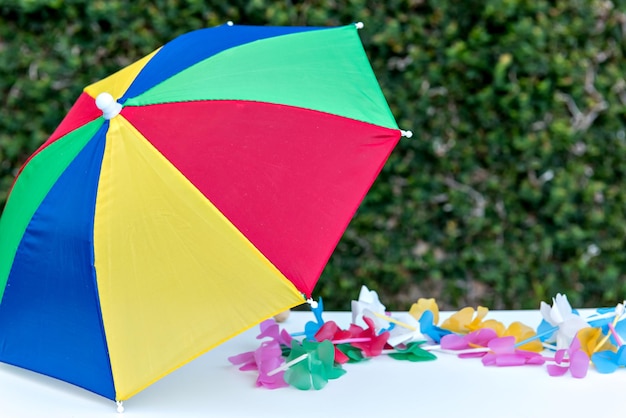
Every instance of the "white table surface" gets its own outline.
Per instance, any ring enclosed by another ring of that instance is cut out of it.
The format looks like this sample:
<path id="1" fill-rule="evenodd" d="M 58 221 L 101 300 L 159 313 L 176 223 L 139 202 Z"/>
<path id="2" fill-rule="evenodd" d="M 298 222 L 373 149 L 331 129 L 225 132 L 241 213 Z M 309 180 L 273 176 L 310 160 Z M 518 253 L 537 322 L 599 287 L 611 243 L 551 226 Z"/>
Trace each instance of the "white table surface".
<path id="1" fill-rule="evenodd" d="M 598 374 L 592 366 L 585 379 L 574 379 L 568 374 L 562 377 L 550 377 L 544 366 L 531 366 L 500 368 L 483 366 L 479 359 L 459 359 L 451 355 L 439 353 L 436 361 L 414 363 L 381 356 L 366 362 L 343 365 L 347 373 L 321 390 L 301 391 L 291 387 L 273 390 L 254 387 L 256 372 L 242 372 L 228 362 L 227 357 L 258 348 L 258 327 L 254 327 L 186 365 L 124 402 L 125 412 L 119 415 L 114 402 L 64 382 L 0 363 L 0 417 L 292 417 L 427 417 L 560 417 L 567 418 L 623 415 L 626 410 L 623 391 L 626 384 L 626 368 L 609 375 Z M 487 317 L 507 323 L 518 320 L 534 328 L 542 320 L 538 311 L 490 311 Z M 302 331 L 304 323 L 314 319 L 311 312 L 294 312 L 283 325 L 289 332 Z M 326 312 L 323 319 L 336 321 L 340 327 L 347 328 L 350 322 L 350 313 Z"/>

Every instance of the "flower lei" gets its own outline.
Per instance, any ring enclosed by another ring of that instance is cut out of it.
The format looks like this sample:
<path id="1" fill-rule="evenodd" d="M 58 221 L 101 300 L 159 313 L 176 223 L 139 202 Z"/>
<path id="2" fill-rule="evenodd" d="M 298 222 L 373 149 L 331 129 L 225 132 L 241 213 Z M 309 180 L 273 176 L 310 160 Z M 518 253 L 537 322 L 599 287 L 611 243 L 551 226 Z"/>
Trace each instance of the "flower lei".
<path id="1" fill-rule="evenodd" d="M 520 322 L 513 322 L 507 328 L 499 321 L 487 319 L 488 309 L 484 307 L 466 307 L 453 314 L 439 325 L 439 307 L 434 299 L 419 299 L 406 314 L 392 314 L 386 311 L 377 294 L 362 286 L 358 300 L 352 300 L 352 322 L 345 330 L 333 321 L 324 321 L 322 300 L 311 306 L 315 320 L 306 323 L 304 333 L 289 334 L 272 319 L 262 322 L 258 339 L 263 340 L 257 350 L 230 357 L 229 361 L 243 371 L 254 370 L 258 375 L 255 385 L 271 389 L 291 386 L 303 390 L 323 388 L 329 381 L 345 374 L 344 364 L 361 362 L 383 355 L 399 360 L 416 362 L 437 360 L 436 353 L 464 358 L 478 358 L 486 366 L 505 367 L 530 365 L 545 366 L 549 376 L 562 376 L 568 373 L 575 378 L 584 378 L 592 365 L 600 373 L 612 373 L 626 365 L 626 349 L 623 341 L 626 337 L 626 327 L 624 302 L 613 308 L 603 308 L 586 318 L 581 317 L 570 305 L 565 295 L 557 294 L 550 305 L 541 301 L 540 309 L 543 319 L 536 330 Z"/>

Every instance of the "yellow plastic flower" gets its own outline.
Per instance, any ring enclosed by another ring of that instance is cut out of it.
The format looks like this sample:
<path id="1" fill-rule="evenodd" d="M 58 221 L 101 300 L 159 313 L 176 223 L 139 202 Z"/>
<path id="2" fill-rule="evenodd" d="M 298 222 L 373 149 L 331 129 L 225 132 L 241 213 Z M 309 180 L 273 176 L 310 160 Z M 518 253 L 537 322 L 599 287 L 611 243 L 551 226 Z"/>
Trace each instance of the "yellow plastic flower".
<path id="1" fill-rule="evenodd" d="M 530 327 L 520 322 L 516 321 L 516 322 L 511 323 L 502 336 L 514 336 L 516 342 L 519 342 L 531 339 L 536 336 L 536 332 Z M 534 339 L 518 347 L 519 349 L 538 353 L 543 351 L 543 346 L 540 340 Z"/>
<path id="2" fill-rule="evenodd" d="M 589 356 L 598 351 L 609 351 L 616 352 L 617 348 L 607 340 L 605 340 L 601 328 L 589 327 L 588 328 L 584 328 L 578 331 L 577 336 L 581 344 L 581 350 L 585 352 Z"/>
<path id="3" fill-rule="evenodd" d="M 488 308 L 480 306 L 475 310 L 471 307 L 466 307 L 455 313 L 442 323 L 441 328 L 460 334 L 466 334 L 472 331 L 479 329 L 484 317 L 488 314 Z"/>
<path id="4" fill-rule="evenodd" d="M 425 299 L 427 298 L 420 298 L 417 302 L 412 305 L 409 311 L 409 314 L 419 321 L 423 313 L 428 310 L 432 312 L 433 316 L 433 324 L 438 324 L 439 318 L 439 309 L 436 300 L 433 298 Z"/>
<path id="5" fill-rule="evenodd" d="M 499 321 L 493 319 L 489 319 L 481 322 L 477 324 L 478 328 L 481 329 L 487 328 L 491 329 L 495 331 L 498 337 L 501 337 L 505 335 L 506 330 L 504 324 Z"/>

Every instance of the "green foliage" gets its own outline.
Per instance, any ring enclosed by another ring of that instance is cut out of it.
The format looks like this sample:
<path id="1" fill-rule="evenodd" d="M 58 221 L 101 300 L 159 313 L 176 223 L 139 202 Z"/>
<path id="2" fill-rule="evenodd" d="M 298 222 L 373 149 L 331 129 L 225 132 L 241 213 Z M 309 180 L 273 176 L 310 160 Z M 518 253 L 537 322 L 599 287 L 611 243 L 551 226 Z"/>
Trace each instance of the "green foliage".
<path id="1" fill-rule="evenodd" d="M 626 230 L 626 100 L 626 0 L 385 0 L 234 1 L 172 0 L 5 0 L 0 7 L 0 90 L 4 117 L 0 118 L 0 208 L 17 171 L 29 155 L 51 134 L 84 86 L 136 60 L 181 33 L 231 20 L 243 24 L 294 25 L 341 25 L 363 20 L 362 40 L 400 128 L 413 130 L 415 138 L 402 140 L 358 212 L 322 275 L 317 291 L 329 309 L 347 309 L 363 283 L 378 291 L 389 308 L 405 309 L 419 297 L 436 297 L 445 309 L 481 304 L 494 308 L 534 308 L 558 292 L 567 293 L 574 306 L 612 305 L 626 297 L 624 237 Z"/>

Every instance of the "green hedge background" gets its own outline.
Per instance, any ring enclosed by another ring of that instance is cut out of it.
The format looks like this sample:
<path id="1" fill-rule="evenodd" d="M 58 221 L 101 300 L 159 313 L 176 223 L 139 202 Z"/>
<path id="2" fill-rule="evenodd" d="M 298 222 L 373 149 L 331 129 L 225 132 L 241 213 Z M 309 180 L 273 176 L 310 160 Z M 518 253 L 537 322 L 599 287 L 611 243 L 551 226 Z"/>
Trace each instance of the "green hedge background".
<path id="1" fill-rule="evenodd" d="M 341 25 L 361 21 L 366 25 L 359 33 L 400 128 L 414 131 L 415 136 L 401 141 L 339 244 L 321 278 L 315 296 L 323 296 L 327 309 L 348 309 L 363 283 L 379 292 L 389 309 L 405 310 L 419 297 L 435 297 L 444 309 L 480 304 L 492 308 L 534 308 L 558 292 L 566 293 L 575 307 L 612 305 L 626 298 L 626 188 L 626 0 L 343 0 L 280 1 L 86 0 L 4 0 L 0 6 L 0 207 L 4 206 L 8 191 L 19 166 L 49 136 L 84 87 L 130 63 L 184 32 L 232 21 L 241 24 L 274 25 Z"/>

